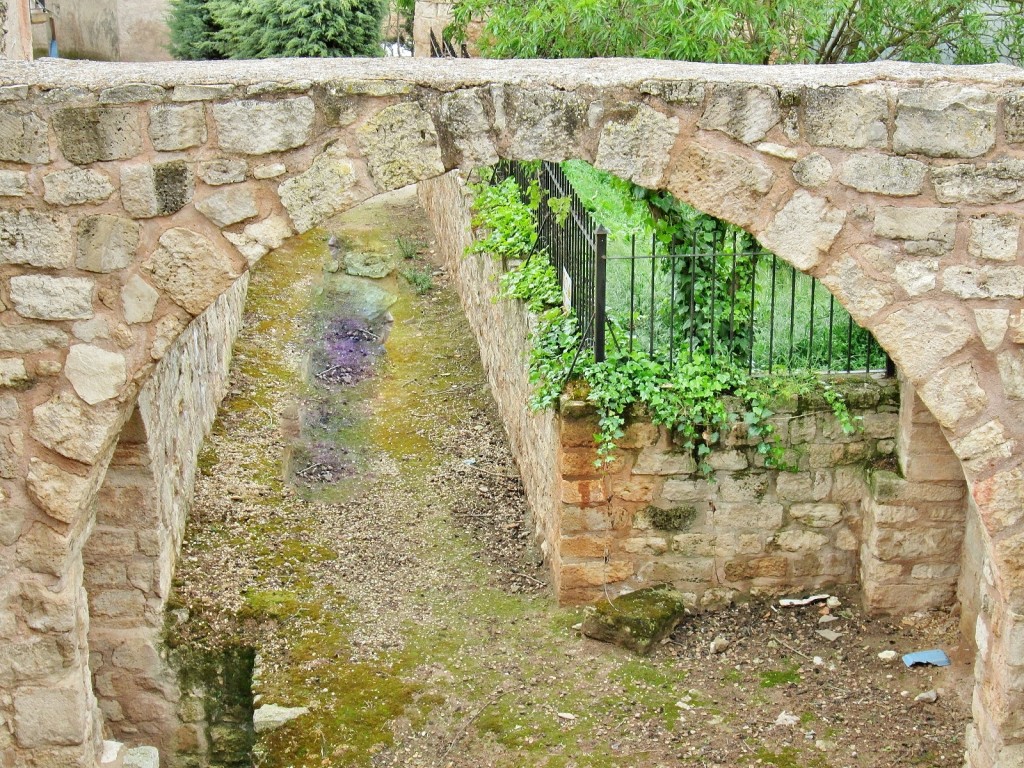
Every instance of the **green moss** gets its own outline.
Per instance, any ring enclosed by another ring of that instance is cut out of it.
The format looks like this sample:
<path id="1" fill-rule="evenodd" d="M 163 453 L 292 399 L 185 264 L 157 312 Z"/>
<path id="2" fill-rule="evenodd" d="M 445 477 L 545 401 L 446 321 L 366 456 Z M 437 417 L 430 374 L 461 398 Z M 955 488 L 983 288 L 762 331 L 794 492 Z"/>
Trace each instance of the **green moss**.
<path id="1" fill-rule="evenodd" d="M 799 667 L 795 664 L 792 664 L 783 669 L 766 670 L 760 674 L 760 686 L 763 688 L 770 688 L 784 685 L 800 683 L 801 678 L 798 672 Z"/>
<path id="2" fill-rule="evenodd" d="M 667 531 L 680 531 L 685 530 L 691 526 L 696 518 L 697 514 L 696 508 L 692 505 L 663 509 L 649 505 L 644 512 L 655 528 Z"/>
<path id="3" fill-rule="evenodd" d="M 683 594 L 665 584 L 655 587 L 643 589 L 618 597 L 612 601 L 602 600 L 595 607 L 595 611 L 584 621 L 583 632 L 589 637 L 618 644 L 640 653 L 649 653 L 657 643 L 673 629 L 688 608 Z"/>
<path id="4" fill-rule="evenodd" d="M 267 619 L 281 620 L 293 616 L 299 609 L 299 600 L 293 592 L 282 590 L 267 590 L 265 591 L 249 591 L 244 594 L 244 602 L 239 614 L 241 618 Z"/>

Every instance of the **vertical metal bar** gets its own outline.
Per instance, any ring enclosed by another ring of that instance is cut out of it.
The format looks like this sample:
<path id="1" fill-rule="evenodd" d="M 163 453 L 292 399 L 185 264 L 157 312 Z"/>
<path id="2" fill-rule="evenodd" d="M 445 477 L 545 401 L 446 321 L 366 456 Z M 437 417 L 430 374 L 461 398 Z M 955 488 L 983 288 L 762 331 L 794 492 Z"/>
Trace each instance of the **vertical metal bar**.
<path id="1" fill-rule="evenodd" d="M 797 274 L 795 267 L 791 266 L 790 304 L 789 319 L 789 337 L 788 368 L 792 369 L 794 346 L 795 316 L 795 297 Z"/>
<path id="2" fill-rule="evenodd" d="M 759 254 L 755 252 L 752 256 L 751 290 L 750 299 L 750 303 L 748 347 L 748 371 L 753 372 L 754 368 L 754 342 L 755 328 L 754 324 L 755 314 L 756 288 L 758 269 L 758 258 Z"/>
<path id="3" fill-rule="evenodd" d="M 769 340 L 768 373 L 772 373 L 774 360 L 775 311 L 776 301 L 776 286 L 777 258 L 773 253 L 772 258 L 770 302 L 771 300 L 770 311 Z"/>
<path id="4" fill-rule="evenodd" d="M 717 247 L 713 247 L 710 255 L 711 263 L 710 319 L 708 332 L 710 348 L 709 351 L 712 358 L 715 356 L 715 343 L 717 334 L 716 321 L 716 315 L 717 273 Z"/>
<path id="5" fill-rule="evenodd" d="M 669 364 L 672 368 L 675 358 L 675 326 L 676 292 L 676 254 L 669 254 L 670 278 L 669 330 Z"/>
<path id="6" fill-rule="evenodd" d="M 630 283 L 630 291 L 629 296 L 630 300 L 629 317 L 629 354 L 632 355 L 633 351 L 635 328 L 635 301 L 636 283 L 635 279 L 636 265 L 636 234 L 634 233 L 631 237 Z"/>
<path id="7" fill-rule="evenodd" d="M 657 242 L 655 233 L 652 233 L 651 250 L 651 269 L 650 292 L 649 317 L 649 353 L 653 358 L 655 345 L 654 343 L 655 333 L 654 321 L 655 309 L 655 264 L 656 246 Z"/>
<path id="8" fill-rule="evenodd" d="M 815 299 L 817 280 L 811 278 L 810 312 L 809 337 L 808 344 L 808 367 L 811 367 L 813 363 L 812 359 L 814 346 Z"/>
<path id="9" fill-rule="evenodd" d="M 695 306 L 697 247 L 695 232 L 691 232 L 689 254 L 690 279 L 689 282 L 689 321 L 688 326 L 689 342 L 688 346 L 689 350 L 689 358 L 692 362 L 695 347 L 696 335 L 696 323 Z"/>
<path id="10" fill-rule="evenodd" d="M 606 272 L 607 240 L 608 231 L 603 225 L 598 227 L 595 233 L 596 240 L 595 277 L 595 291 L 594 352 L 595 362 L 603 362 L 605 358 L 606 293 L 606 286 L 607 276 Z"/>
<path id="11" fill-rule="evenodd" d="M 847 342 L 847 357 L 846 372 L 849 373 L 852 369 L 852 345 L 853 323 L 852 316 L 848 315 Z"/>
<path id="12" fill-rule="evenodd" d="M 834 316 L 835 298 L 830 293 L 829 308 L 828 339 L 827 364 L 827 372 L 832 373 L 833 347 Z"/>
<path id="13" fill-rule="evenodd" d="M 728 294 L 729 296 L 729 339 L 728 354 L 732 357 L 735 351 L 735 319 L 736 295 L 738 286 L 737 263 L 737 234 L 734 230 L 733 235 L 732 261 Z"/>

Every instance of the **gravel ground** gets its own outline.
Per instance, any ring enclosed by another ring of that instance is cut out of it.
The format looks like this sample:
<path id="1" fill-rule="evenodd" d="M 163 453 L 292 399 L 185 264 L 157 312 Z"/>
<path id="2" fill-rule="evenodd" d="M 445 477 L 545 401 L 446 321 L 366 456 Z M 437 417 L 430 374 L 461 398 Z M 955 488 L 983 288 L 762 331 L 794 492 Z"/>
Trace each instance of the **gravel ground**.
<path id="1" fill-rule="evenodd" d="M 188 609 L 173 641 L 201 649 L 241 643 L 257 649 L 261 663 L 255 689 L 264 703 L 311 707 L 309 714 L 259 740 L 254 760 L 261 766 L 551 766 L 935 766 L 959 766 L 969 706 L 970 660 L 955 655 L 950 668 L 906 670 L 900 662 L 879 660 L 878 652 L 956 647 L 955 616 L 931 615 L 894 623 L 861 616 L 855 593 L 844 593 L 830 623 L 820 624 L 822 605 L 792 610 L 757 602 L 689 618 L 646 660 L 584 638 L 576 630 L 584 609 L 557 608 L 530 543 L 523 492 L 486 388 L 473 342 L 444 274 L 430 264 L 429 237 L 413 197 L 400 193 L 364 206 L 329 225 L 347 248 L 393 247 L 397 237 L 422 244 L 420 255 L 399 266 L 432 272 L 433 288 L 418 296 L 406 280 L 391 278 L 384 284 L 400 296 L 385 358 L 368 382 L 304 381 L 312 330 L 307 307 L 329 256 L 323 231 L 285 246 L 255 271 L 245 325 L 236 349 L 230 393 L 202 457 L 195 506 L 176 580 L 175 606 Z M 306 408 L 343 405 L 340 432 L 351 474 L 291 478 Z M 832 643 L 815 634 L 823 626 L 843 633 Z M 933 704 L 914 702 L 927 689 L 939 693 Z"/>

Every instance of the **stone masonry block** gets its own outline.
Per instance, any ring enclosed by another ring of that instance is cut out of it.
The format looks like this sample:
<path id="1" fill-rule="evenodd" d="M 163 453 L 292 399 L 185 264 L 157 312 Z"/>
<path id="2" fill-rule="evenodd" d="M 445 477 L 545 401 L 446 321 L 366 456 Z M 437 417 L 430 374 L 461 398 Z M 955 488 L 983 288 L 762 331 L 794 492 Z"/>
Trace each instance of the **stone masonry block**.
<path id="1" fill-rule="evenodd" d="M 207 131 L 204 107 L 200 104 L 190 104 L 188 105 L 162 105 L 151 107 L 149 114 L 149 132 L 154 148 L 160 151 L 178 151 L 206 143 Z"/>
<path id="2" fill-rule="evenodd" d="M 83 743 L 87 736 L 88 716 L 88 699 L 83 683 L 66 683 L 62 685 L 42 688 L 24 688 L 14 691 L 14 726 L 17 743 L 24 748 L 36 748 L 50 746 L 70 746 Z"/>
<path id="3" fill-rule="evenodd" d="M 65 218 L 57 215 L 27 210 L 16 211 L 0 211 L 0 264 L 20 264 L 44 268 L 63 269 L 71 265 L 71 245 L 70 222 Z"/>
<path id="4" fill-rule="evenodd" d="M 67 160 L 78 165 L 85 165 L 99 161 L 107 161 L 131 158 L 139 154 L 142 148 L 142 139 L 139 113 L 133 108 L 109 107 L 94 107 L 90 108 L 67 108 L 57 111 L 53 118 L 53 125 L 61 151 Z"/>
<path id="5" fill-rule="evenodd" d="M 27 114 L 11 108 L 0 108 L 0 160 L 28 164 L 47 164 L 50 160 L 46 122 L 34 115 Z"/>
<path id="6" fill-rule="evenodd" d="M 305 96 L 274 101 L 237 101 L 213 105 L 213 115 L 216 123 L 219 146 L 224 150 L 243 154 L 258 155 L 287 150 L 304 145 L 310 139 L 315 113 L 315 108 L 312 100 Z"/>

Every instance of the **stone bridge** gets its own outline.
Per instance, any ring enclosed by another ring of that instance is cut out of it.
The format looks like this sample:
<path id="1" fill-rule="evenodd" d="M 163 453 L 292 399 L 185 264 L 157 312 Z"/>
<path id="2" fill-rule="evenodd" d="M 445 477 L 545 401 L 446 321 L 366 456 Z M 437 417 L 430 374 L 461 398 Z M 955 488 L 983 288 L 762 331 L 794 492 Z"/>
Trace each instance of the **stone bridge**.
<path id="1" fill-rule="evenodd" d="M 1024 71 L 1008 67 L 952 68 L 904 65 L 763 68 L 640 61 L 561 62 L 281 60 L 256 63 L 117 65 L 52 61 L 0 64 L 0 655 L 0 766 L 95 766 L 104 723 L 152 719 L 143 696 L 121 706 L 112 667 L 144 671 L 159 665 L 152 643 L 132 643 L 139 626 L 157 632 L 182 528 L 195 452 L 181 435 L 203 433 L 215 410 L 221 383 L 203 377 L 229 354 L 231 305 L 242 301 L 246 270 L 281 240 L 378 193 L 499 159 L 580 159 L 649 187 L 664 188 L 700 209 L 742 226 L 793 266 L 820 278 L 857 321 L 873 332 L 937 419 L 960 461 L 979 526 L 984 563 L 967 587 L 978 599 L 976 684 L 968 763 L 976 767 L 1024 765 L 1024 256 Z"/>

